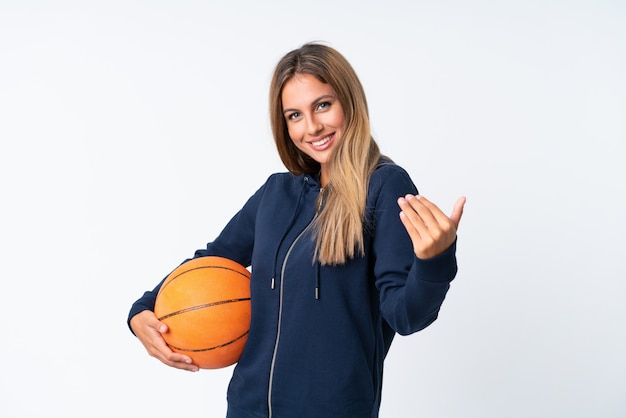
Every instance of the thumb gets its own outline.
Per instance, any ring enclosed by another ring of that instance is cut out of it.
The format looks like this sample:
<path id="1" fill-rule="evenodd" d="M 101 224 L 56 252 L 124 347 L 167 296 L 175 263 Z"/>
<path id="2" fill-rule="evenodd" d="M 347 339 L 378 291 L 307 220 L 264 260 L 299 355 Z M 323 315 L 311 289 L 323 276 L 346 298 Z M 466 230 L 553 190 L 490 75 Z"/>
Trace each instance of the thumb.
<path id="1" fill-rule="evenodd" d="M 455 226 L 457 230 L 463 213 L 464 206 L 466 202 L 466 198 L 465 196 L 461 196 L 456 202 L 453 208 L 452 212 L 450 216 L 450 220 L 452 221 Z"/>
<path id="2" fill-rule="evenodd" d="M 147 319 L 147 324 L 153 329 L 162 334 L 168 332 L 168 327 L 165 323 L 160 321 L 155 312 L 150 310 L 146 310 L 140 313 L 145 314 Z"/>

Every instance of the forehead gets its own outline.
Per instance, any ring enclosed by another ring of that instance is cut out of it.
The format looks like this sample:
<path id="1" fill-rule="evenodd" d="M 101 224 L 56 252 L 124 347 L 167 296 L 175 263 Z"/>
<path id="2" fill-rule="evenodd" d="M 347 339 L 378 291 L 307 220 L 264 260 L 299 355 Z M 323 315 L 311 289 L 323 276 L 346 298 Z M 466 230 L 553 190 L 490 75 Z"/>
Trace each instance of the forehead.
<path id="1" fill-rule="evenodd" d="M 332 87 L 327 83 L 322 82 L 315 76 L 308 74 L 297 74 L 286 82 L 282 90 L 281 98 L 284 106 L 309 105 L 319 98 L 325 96 L 335 96 L 335 93 Z"/>

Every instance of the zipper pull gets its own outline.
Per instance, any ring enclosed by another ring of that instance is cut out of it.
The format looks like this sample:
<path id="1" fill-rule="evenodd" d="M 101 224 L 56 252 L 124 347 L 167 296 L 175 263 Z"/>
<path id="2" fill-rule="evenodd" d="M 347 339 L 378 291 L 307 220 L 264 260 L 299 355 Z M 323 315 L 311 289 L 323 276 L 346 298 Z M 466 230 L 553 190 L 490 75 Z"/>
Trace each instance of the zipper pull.
<path id="1" fill-rule="evenodd" d="M 276 278 L 272 277 L 271 282 L 271 289 L 274 290 L 275 288 L 275 279 Z"/>
<path id="2" fill-rule="evenodd" d="M 324 189 L 325 188 L 321 187 L 319 193 L 319 203 L 317 211 L 318 213 L 322 211 L 321 210 L 323 205 L 323 201 L 324 195 L 323 197 Z"/>

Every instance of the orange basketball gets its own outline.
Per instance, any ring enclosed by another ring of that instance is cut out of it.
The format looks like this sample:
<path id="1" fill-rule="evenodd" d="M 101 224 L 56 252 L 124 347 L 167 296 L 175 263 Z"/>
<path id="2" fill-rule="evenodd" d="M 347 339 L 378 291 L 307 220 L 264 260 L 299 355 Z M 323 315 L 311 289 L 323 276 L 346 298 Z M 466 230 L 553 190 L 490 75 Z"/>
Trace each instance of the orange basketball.
<path id="1" fill-rule="evenodd" d="M 194 259 L 182 264 L 169 275 L 163 283 L 157 296 L 154 311 L 159 320 L 168 325 L 169 329 L 163 336 L 166 342 L 173 351 L 188 355 L 202 369 L 215 369 L 230 366 L 238 361 L 246 342 L 250 324 L 251 309 L 250 302 L 250 272 L 237 262 L 221 257 L 209 256 Z"/>

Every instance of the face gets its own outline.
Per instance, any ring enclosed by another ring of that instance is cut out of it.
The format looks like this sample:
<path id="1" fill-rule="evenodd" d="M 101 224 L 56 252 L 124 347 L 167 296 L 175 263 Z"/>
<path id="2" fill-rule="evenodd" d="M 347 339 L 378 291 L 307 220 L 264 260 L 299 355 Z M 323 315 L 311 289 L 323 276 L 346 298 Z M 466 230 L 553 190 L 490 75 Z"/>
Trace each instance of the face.
<path id="1" fill-rule="evenodd" d="M 334 91 L 329 84 L 323 83 L 313 76 L 306 74 L 298 74 L 285 83 L 281 96 L 284 115 L 290 137 L 296 147 L 319 163 L 322 168 L 322 177 L 325 177 L 325 165 L 328 161 L 333 149 L 341 139 L 345 126 L 345 115 L 340 103 Z"/>

